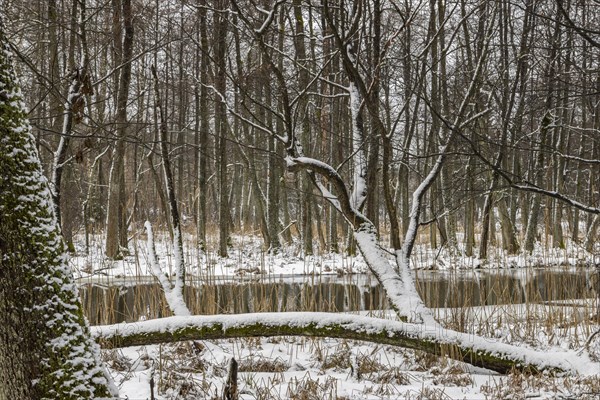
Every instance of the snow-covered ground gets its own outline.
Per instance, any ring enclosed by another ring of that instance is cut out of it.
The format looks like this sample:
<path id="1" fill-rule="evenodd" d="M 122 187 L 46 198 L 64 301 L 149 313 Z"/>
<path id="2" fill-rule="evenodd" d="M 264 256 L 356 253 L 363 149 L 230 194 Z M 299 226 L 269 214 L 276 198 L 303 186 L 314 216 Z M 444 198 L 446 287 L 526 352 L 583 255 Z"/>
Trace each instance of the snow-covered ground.
<path id="1" fill-rule="evenodd" d="M 185 342 L 170 344 L 127 348 L 105 351 L 104 356 L 121 391 L 121 395 L 133 399 L 148 399 L 153 389 L 157 399 L 219 399 L 226 381 L 229 361 L 233 356 L 239 364 L 238 385 L 241 399 L 524 399 L 598 399 L 600 395 L 600 375 L 560 376 L 520 373 L 503 375 L 432 355 L 391 346 L 344 340 L 303 338 L 299 337 L 275 337 Z M 500 312 L 490 307 L 475 308 L 471 314 L 472 320 L 468 322 L 474 331 L 482 332 L 502 326 L 508 330 L 499 329 L 488 340 L 509 341 L 515 344 L 532 345 L 548 353 L 548 358 L 557 357 L 563 349 L 572 348 L 589 351 L 594 356 L 593 361 L 600 363 L 600 336 L 588 343 L 584 341 L 587 330 L 600 328 L 587 324 L 549 329 L 535 322 L 520 319 L 533 314 L 521 306 L 511 306 Z M 452 320 L 452 309 L 440 313 L 442 319 Z M 549 310 L 541 306 L 536 312 L 547 317 Z M 510 316 L 510 323 L 501 323 L 502 316 Z M 590 365 L 590 372 L 597 371 L 599 366 Z M 489 318 L 478 318 L 485 313 Z"/>
<path id="2" fill-rule="evenodd" d="M 286 276 L 320 274 L 352 274 L 369 272 L 361 254 L 350 255 L 345 250 L 338 253 L 318 253 L 317 255 L 303 256 L 297 244 L 286 246 L 278 254 L 273 255 L 264 250 L 260 238 L 252 236 L 234 236 L 228 258 L 221 258 L 216 255 L 215 244 L 205 252 L 197 251 L 193 235 L 184 235 L 184 255 L 187 273 L 196 276 L 227 277 L 261 275 Z M 415 246 L 411 260 L 411 268 L 431 270 L 509 269 L 539 267 L 587 267 L 600 266 L 600 250 L 593 255 L 571 241 L 565 249 L 545 248 L 538 241 L 532 254 L 507 255 L 505 251 L 497 248 L 490 249 L 488 259 L 484 261 L 459 254 L 450 254 L 446 248 L 432 249 L 427 243 Z M 92 236 L 88 251 L 83 245 L 84 241 L 81 237 L 76 243 L 76 253 L 70 260 L 76 278 L 82 279 L 89 278 L 114 278 L 152 276 L 144 231 L 140 230 L 132 235 L 127 255 L 120 261 L 107 260 L 103 253 L 104 247 L 102 236 Z M 156 233 L 156 252 L 160 263 L 167 274 L 171 274 L 174 263 L 172 247 L 168 236 L 163 233 Z"/>
<path id="3" fill-rule="evenodd" d="M 597 399 L 600 388 L 600 376 L 566 378 L 520 374 L 504 376 L 425 354 L 393 347 L 329 339 L 283 338 L 264 339 L 253 338 L 230 341 L 207 341 L 185 342 L 160 346 L 132 347 L 105 352 L 104 356 L 120 388 L 121 396 L 131 399 L 150 399 L 152 377 L 156 398 L 175 399 L 219 399 L 226 380 L 229 360 L 233 356 L 239 364 L 238 387 L 241 399 L 505 399 L 554 399 L 558 398 Z"/>
<path id="4" fill-rule="evenodd" d="M 502 375 L 443 358 L 397 347 L 345 340 L 292 337 L 275 337 L 200 341 L 105 350 L 103 355 L 117 384 L 122 398 L 137 399 L 214 399 L 221 398 L 230 359 L 235 358 L 239 364 L 238 388 L 241 399 L 574 399 L 600 399 L 600 375 L 558 376 L 519 373 Z M 579 351 L 600 364 L 600 333 L 600 317 L 594 314 L 598 309 L 598 298 L 565 303 L 510 305 L 434 310 L 434 314 L 446 326 L 483 336 L 492 341 L 521 345 L 550 353 L 560 350 Z M 222 260 L 210 246 L 206 253 L 197 252 L 190 236 L 185 239 L 185 260 L 188 274 L 200 277 L 246 278 L 260 276 L 289 276 L 319 274 L 347 275 L 368 272 L 361 255 L 325 254 L 303 257 L 298 246 L 288 246 L 275 256 L 263 251 L 258 238 L 235 237 L 229 257 Z M 525 274 L 529 267 L 547 266 L 592 267 L 600 264 L 600 258 L 570 244 L 565 250 L 548 250 L 539 245 L 531 255 L 509 256 L 495 248 L 486 262 L 422 246 L 415 248 L 412 266 L 422 269 L 521 269 Z M 133 234 L 128 256 L 119 261 L 109 261 L 102 255 L 103 245 L 101 238 L 93 237 L 87 255 L 78 240 L 76 254 L 70 261 L 79 282 L 118 282 L 122 280 L 148 278 L 151 274 L 144 234 Z M 173 264 L 168 236 L 157 234 L 156 246 L 159 262 L 168 275 Z M 390 313 L 380 312 L 378 316 L 394 318 Z"/>
<path id="5" fill-rule="evenodd" d="M 249 239 L 240 236 L 234 237 L 229 257 L 225 258 L 218 257 L 212 248 L 203 254 L 193 247 L 193 238 L 186 236 L 184 257 L 188 274 L 199 276 L 224 277 L 263 275 L 285 276 L 319 274 L 347 274 L 368 272 L 361 255 L 351 256 L 344 254 L 331 253 L 304 257 L 298 254 L 294 246 L 288 246 L 274 256 L 265 251 L 259 238 L 253 237 Z M 113 278 L 152 275 L 144 236 L 135 236 L 130 245 L 129 254 L 122 260 L 115 261 L 106 259 L 103 254 L 103 241 L 101 237 L 93 237 L 87 255 L 81 242 L 76 243 L 77 253 L 70 259 L 76 278 Z M 173 266 L 173 253 L 169 238 L 160 233 L 156 235 L 156 251 L 159 263 L 169 275 Z"/>

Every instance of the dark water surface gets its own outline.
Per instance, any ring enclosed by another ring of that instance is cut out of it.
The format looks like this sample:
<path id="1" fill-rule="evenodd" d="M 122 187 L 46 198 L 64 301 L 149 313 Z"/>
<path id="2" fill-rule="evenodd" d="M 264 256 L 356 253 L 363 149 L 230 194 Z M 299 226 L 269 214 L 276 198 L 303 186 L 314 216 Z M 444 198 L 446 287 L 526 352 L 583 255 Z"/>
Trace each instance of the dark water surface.
<path id="1" fill-rule="evenodd" d="M 252 281 L 247 279 L 213 279 L 209 282 L 191 277 L 185 291 L 186 302 L 193 314 L 239 313 L 285 311 L 324 311 L 331 312 L 376 310 L 387 309 L 387 304 L 384 292 L 375 280 L 368 275 L 339 276 L 262 277 Z M 545 302 L 598 297 L 600 292 L 600 279 L 596 269 L 577 268 L 567 270 L 545 269 L 482 271 L 417 271 L 417 286 L 428 307 L 454 307 Z M 171 315 L 159 285 L 150 277 L 121 280 L 113 279 L 110 283 L 81 282 L 80 293 L 86 314 L 93 325 L 126 322 L 162 317 Z"/>

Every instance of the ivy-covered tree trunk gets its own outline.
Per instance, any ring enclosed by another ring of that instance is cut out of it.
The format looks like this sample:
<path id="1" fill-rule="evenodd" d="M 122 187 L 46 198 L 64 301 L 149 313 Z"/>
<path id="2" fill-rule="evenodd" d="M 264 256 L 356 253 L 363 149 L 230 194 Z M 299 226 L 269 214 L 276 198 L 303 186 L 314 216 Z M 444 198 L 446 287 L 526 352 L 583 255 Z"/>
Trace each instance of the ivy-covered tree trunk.
<path id="1" fill-rule="evenodd" d="M 55 215 L 47 181 L 43 174 L 38 154 L 12 64 L 12 60 L 0 22 L 0 399 L 83 399 L 115 397 L 116 390 L 102 366 L 97 345 L 90 339 L 89 330 L 79 302 L 75 284 L 66 262 L 64 247 Z"/>

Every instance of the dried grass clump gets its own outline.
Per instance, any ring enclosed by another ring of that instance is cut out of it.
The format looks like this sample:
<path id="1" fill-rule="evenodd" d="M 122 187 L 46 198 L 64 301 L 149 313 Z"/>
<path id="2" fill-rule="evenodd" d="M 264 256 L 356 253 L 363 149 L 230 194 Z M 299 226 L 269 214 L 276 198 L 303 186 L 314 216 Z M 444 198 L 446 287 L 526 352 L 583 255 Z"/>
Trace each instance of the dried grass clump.
<path id="1" fill-rule="evenodd" d="M 196 399 L 206 399 L 215 400 L 220 399 L 218 388 L 214 384 L 210 383 L 203 379 L 194 378 L 193 374 L 183 374 L 173 370 L 163 371 L 163 375 L 158 386 L 158 391 L 164 398 L 169 400 Z"/>
<path id="2" fill-rule="evenodd" d="M 301 379 L 294 378 L 289 382 L 286 397 L 291 400 L 330 400 L 341 399 L 337 395 L 337 379 L 330 377 L 326 377 L 322 383 L 319 379 L 312 379 L 311 374 L 307 374 Z"/>
<path id="3" fill-rule="evenodd" d="M 585 346 L 584 346 L 588 353 L 590 357 L 593 361 L 600 362 L 600 327 L 586 340 Z"/>
<path id="4" fill-rule="evenodd" d="M 211 363 L 202 357 L 206 347 L 199 341 L 187 341 L 173 344 L 163 345 L 157 359 L 151 360 L 154 366 L 153 372 L 157 393 L 168 399 L 218 399 L 218 389 L 214 384 L 203 378 L 205 373 L 209 373 L 217 378 L 225 375 L 227 371 L 226 364 Z"/>
<path id="5" fill-rule="evenodd" d="M 473 380 L 470 374 L 467 373 L 461 368 L 460 368 L 456 363 L 445 368 L 433 367 L 429 372 L 434 375 L 432 382 L 437 385 L 448 386 L 462 387 L 469 386 L 473 384 Z"/>
<path id="6" fill-rule="evenodd" d="M 332 354 L 327 354 L 323 355 L 321 349 L 317 347 L 316 352 L 317 352 L 316 357 L 318 361 L 321 360 L 321 370 L 333 369 L 337 371 L 347 369 L 352 367 L 352 353 L 350 347 L 346 341 L 342 341 Z"/>
<path id="7" fill-rule="evenodd" d="M 429 370 L 435 366 L 439 365 L 440 361 L 440 357 L 429 353 L 419 351 L 415 351 L 413 361 L 414 359 L 414 364 L 413 369 L 417 371 L 424 372 Z"/>
<path id="8" fill-rule="evenodd" d="M 409 385 L 411 382 L 409 374 L 398 367 L 394 367 L 386 370 L 382 372 L 373 378 L 373 382 L 381 384 L 404 385 Z"/>
<path id="9" fill-rule="evenodd" d="M 356 362 L 354 368 L 356 369 L 355 373 L 358 378 L 364 377 L 370 375 L 380 372 L 386 369 L 386 366 L 381 363 L 375 354 L 379 347 L 375 347 L 373 351 L 368 354 L 358 354 L 356 357 Z"/>
<path id="10" fill-rule="evenodd" d="M 165 346 L 165 348 L 161 356 L 161 361 L 166 364 L 169 368 L 176 368 L 178 371 L 188 373 L 200 373 L 205 372 L 210 368 L 202 357 L 202 353 L 204 352 L 204 345 L 197 341 L 187 341 Z"/>
<path id="11" fill-rule="evenodd" d="M 102 355 L 103 361 L 112 369 L 116 371 L 122 372 L 126 372 L 130 371 L 132 364 L 133 364 L 131 360 L 123 354 L 121 350 L 117 349 L 103 351 Z"/>
<path id="12" fill-rule="evenodd" d="M 256 357 L 250 357 L 240 360 L 238 368 L 238 372 L 261 372 L 272 373 L 283 372 L 289 369 L 289 365 L 285 362 L 279 358 L 271 359 L 266 358 L 262 356 Z"/>
<path id="13" fill-rule="evenodd" d="M 485 395 L 486 400 L 526 400 L 524 399 L 539 397 L 541 392 L 550 392 L 555 394 L 564 393 L 560 386 L 560 380 L 554 376 L 515 372 L 506 376 L 502 376 L 497 380 L 489 381 L 480 388 L 481 392 Z"/>
<path id="14" fill-rule="evenodd" d="M 447 400 L 452 399 L 445 393 L 444 389 L 427 387 L 423 387 L 419 392 L 407 392 L 405 398 L 407 400 Z"/>

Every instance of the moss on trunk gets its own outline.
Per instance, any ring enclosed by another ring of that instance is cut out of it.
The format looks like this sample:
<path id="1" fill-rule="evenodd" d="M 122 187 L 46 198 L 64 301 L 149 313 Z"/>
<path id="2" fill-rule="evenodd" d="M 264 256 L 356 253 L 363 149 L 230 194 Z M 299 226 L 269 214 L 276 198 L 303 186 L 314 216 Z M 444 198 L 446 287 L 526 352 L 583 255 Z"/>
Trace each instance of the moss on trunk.
<path id="1" fill-rule="evenodd" d="M 115 348 L 131 346 L 139 346 L 188 340 L 203 340 L 251 337 L 296 336 L 342 338 L 389 345 L 418 350 L 463 361 L 472 365 L 503 373 L 507 373 L 513 370 L 536 372 L 548 371 L 555 372 L 564 372 L 570 369 L 561 365 L 530 360 L 525 354 L 525 350 L 520 353 L 510 352 L 516 348 L 508 345 L 506 350 L 492 346 L 488 349 L 481 347 L 481 342 L 463 340 L 459 337 L 467 335 L 449 331 L 439 333 L 438 337 L 431 335 L 422 335 L 418 329 L 424 329 L 424 326 L 387 321 L 387 327 L 381 328 L 381 320 L 358 317 L 354 320 L 352 315 L 343 316 L 343 321 L 330 323 L 326 321 L 327 313 L 291 313 L 306 322 L 290 322 L 290 313 L 259 313 L 252 316 L 205 316 L 188 318 L 179 327 L 173 318 L 162 319 L 160 326 L 153 326 L 154 321 L 139 323 L 94 327 L 95 338 L 103 348 Z"/>
<path id="2" fill-rule="evenodd" d="M 0 344 L 0 399 L 75 399 L 109 397 L 115 394 L 100 361 L 98 347 L 90 338 L 86 320 L 83 315 L 71 273 L 66 263 L 65 249 L 55 216 L 47 181 L 43 174 L 22 97 L 12 65 L 11 55 L 0 23 Z"/>

